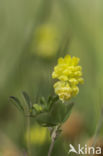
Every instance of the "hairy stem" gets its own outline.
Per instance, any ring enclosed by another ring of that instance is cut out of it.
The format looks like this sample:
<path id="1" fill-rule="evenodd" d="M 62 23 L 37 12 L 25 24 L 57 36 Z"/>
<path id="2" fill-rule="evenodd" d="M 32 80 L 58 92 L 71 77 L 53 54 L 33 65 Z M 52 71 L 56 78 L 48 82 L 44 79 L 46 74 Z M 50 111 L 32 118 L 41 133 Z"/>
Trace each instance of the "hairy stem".
<path id="1" fill-rule="evenodd" d="M 51 156 L 54 145 L 55 141 L 57 137 L 57 132 L 60 126 L 59 125 L 55 127 L 53 132 L 52 133 L 51 138 L 51 142 L 48 153 L 48 156 Z"/>

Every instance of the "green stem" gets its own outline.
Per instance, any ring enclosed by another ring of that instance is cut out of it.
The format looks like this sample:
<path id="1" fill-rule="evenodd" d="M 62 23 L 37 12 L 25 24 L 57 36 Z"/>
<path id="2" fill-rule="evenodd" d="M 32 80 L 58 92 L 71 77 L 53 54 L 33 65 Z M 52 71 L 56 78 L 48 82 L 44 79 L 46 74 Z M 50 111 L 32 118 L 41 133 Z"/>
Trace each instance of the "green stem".
<path id="1" fill-rule="evenodd" d="M 99 121 L 97 125 L 96 131 L 94 137 L 93 147 L 95 147 L 98 136 L 102 126 L 103 120 L 103 107 L 102 105 L 101 113 Z"/>
<path id="2" fill-rule="evenodd" d="M 27 117 L 27 146 L 28 156 L 31 156 L 31 151 L 30 138 L 30 117 Z"/>

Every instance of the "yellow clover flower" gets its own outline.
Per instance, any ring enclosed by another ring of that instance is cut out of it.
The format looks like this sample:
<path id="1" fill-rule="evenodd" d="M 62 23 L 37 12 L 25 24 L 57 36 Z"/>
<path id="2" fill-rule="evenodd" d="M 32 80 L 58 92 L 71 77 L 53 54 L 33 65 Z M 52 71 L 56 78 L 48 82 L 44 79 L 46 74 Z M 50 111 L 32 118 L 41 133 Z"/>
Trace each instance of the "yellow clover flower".
<path id="1" fill-rule="evenodd" d="M 79 90 L 78 85 L 79 83 L 83 83 L 82 73 L 82 69 L 81 66 L 77 65 L 79 64 L 79 58 L 75 57 L 71 57 L 70 55 L 66 55 L 64 58 L 60 58 L 59 57 L 57 66 L 54 67 L 54 70 L 52 74 L 52 78 L 54 79 L 58 79 L 60 81 L 57 81 L 54 85 L 55 93 L 59 96 L 60 100 L 65 101 L 65 100 L 69 100 L 72 97 L 78 94 Z"/>

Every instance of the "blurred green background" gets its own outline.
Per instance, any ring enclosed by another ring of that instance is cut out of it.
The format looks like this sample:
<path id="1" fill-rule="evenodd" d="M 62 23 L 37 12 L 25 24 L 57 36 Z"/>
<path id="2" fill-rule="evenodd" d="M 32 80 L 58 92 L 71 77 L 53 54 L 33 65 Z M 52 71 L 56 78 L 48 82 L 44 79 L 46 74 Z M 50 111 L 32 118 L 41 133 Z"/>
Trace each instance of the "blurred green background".
<path id="1" fill-rule="evenodd" d="M 39 96 L 44 96 L 46 97 L 53 92 L 53 82 L 51 78 L 51 74 L 58 57 L 63 56 L 68 53 L 72 56 L 80 57 L 80 63 L 83 67 L 83 73 L 85 82 L 83 86 L 81 86 L 79 95 L 74 99 L 75 103 L 73 110 L 74 113 L 79 112 L 79 117 L 83 119 L 83 132 L 79 138 L 84 142 L 93 136 L 100 116 L 100 111 L 102 106 L 103 78 L 102 79 L 103 73 L 103 1 L 101 0 L 56 0 L 8 0 L 0 0 L 0 144 L 3 144 L 0 148 L 0 156 L 26 155 L 26 142 L 25 138 L 26 128 L 26 120 L 22 115 L 9 101 L 9 97 L 12 95 L 21 97 L 21 92 L 25 90 L 28 92 L 33 102 L 35 102 Z M 47 155 L 47 153 L 50 141 L 42 139 L 46 141 L 33 142 L 32 147 L 32 155 Z M 55 146 L 53 156 L 58 155 L 68 155 L 67 152 L 69 147 L 65 150 L 67 142 L 61 142 L 60 138 Z M 31 127 L 34 126 L 34 130 L 37 125 L 33 118 L 31 122 Z M 99 135 L 103 135 L 102 130 Z M 38 135 L 38 131 L 34 134 Z M 40 135 L 38 139 L 40 140 Z"/>

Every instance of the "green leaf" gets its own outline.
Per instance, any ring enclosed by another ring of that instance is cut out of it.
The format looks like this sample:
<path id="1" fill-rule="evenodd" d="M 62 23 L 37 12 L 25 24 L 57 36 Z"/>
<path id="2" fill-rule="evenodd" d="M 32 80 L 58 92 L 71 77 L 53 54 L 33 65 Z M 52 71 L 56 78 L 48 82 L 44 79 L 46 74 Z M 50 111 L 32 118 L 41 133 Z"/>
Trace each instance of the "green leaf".
<path id="1" fill-rule="evenodd" d="M 48 107 L 48 111 L 50 111 L 51 110 L 53 105 L 59 100 L 58 96 L 49 96 L 47 105 Z"/>
<path id="2" fill-rule="evenodd" d="M 51 94 L 48 98 L 47 104 L 48 103 L 50 103 L 53 97 Z"/>
<path id="3" fill-rule="evenodd" d="M 51 127 L 56 125 L 59 123 L 55 121 L 54 121 L 50 113 L 51 112 L 44 112 L 40 113 L 39 115 L 37 115 L 36 119 L 40 125 L 47 127 Z"/>
<path id="4" fill-rule="evenodd" d="M 12 99 L 15 103 L 16 107 L 21 111 L 24 112 L 24 109 L 22 105 L 21 104 L 21 103 L 18 98 L 17 98 L 13 96 L 11 96 L 10 99 Z"/>
<path id="5" fill-rule="evenodd" d="M 42 112 L 43 108 L 38 104 L 34 104 L 33 107 L 37 112 Z"/>
<path id="6" fill-rule="evenodd" d="M 46 111 L 45 108 L 44 110 L 42 106 L 38 104 L 34 104 L 33 106 L 37 112 L 38 114 L 36 117 L 36 119 L 39 123 L 41 126 L 51 127 L 55 126 L 59 124 L 61 124 L 69 117 L 71 109 L 72 109 L 73 105 L 73 103 L 67 104 L 60 102 L 62 101 L 56 100 L 57 101 L 53 103 L 53 105 L 50 110 Z"/>
<path id="7" fill-rule="evenodd" d="M 29 96 L 26 92 L 22 92 L 24 98 L 26 102 L 27 103 L 29 108 L 33 108 L 32 107 L 31 101 Z"/>
<path id="8" fill-rule="evenodd" d="M 47 127 L 53 127 L 57 125 L 57 123 L 48 123 L 50 122 L 43 123 L 37 122 L 40 124 L 42 125 L 40 126 Z"/>
<path id="9" fill-rule="evenodd" d="M 44 97 L 41 97 L 40 100 L 40 104 L 47 105 L 46 101 Z"/>
<path id="10" fill-rule="evenodd" d="M 51 110 L 51 116 L 53 121 L 56 122 L 61 123 L 63 121 L 66 111 L 65 104 L 60 101 L 59 100 L 56 104 L 55 102 Z"/>
<path id="11" fill-rule="evenodd" d="M 57 96 L 53 96 L 52 102 L 54 103 L 58 101 L 59 99 L 59 97 Z"/>
<path id="12" fill-rule="evenodd" d="M 66 115 L 63 121 L 64 122 L 67 120 L 70 115 L 72 109 L 74 105 L 74 103 L 69 103 L 66 107 L 66 111 L 67 109 L 66 114 Z"/>

